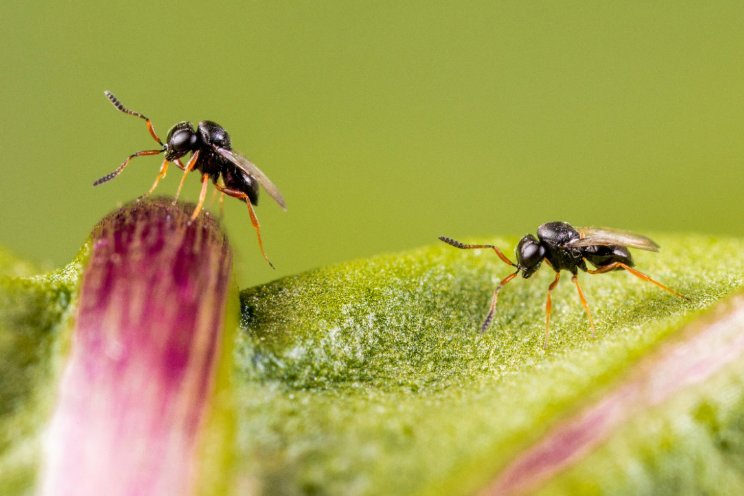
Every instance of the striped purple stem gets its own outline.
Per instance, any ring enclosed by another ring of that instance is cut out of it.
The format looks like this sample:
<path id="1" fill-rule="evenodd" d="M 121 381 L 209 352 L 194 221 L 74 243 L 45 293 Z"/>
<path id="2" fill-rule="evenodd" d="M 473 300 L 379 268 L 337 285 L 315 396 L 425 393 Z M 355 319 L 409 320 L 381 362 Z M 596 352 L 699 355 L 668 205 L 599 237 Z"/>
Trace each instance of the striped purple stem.
<path id="1" fill-rule="evenodd" d="M 43 495 L 193 495 L 198 471 L 199 433 L 208 412 L 218 363 L 223 347 L 223 323 L 230 282 L 232 257 L 226 238 L 216 221 L 204 214 L 189 224 L 190 207 L 172 205 L 169 200 L 137 201 L 109 215 L 93 230 L 91 255 L 82 280 L 78 311 L 70 349 L 46 443 L 45 467 L 39 489 Z"/>
<path id="2" fill-rule="evenodd" d="M 504 496 L 530 494 L 561 472 L 580 462 L 627 422 L 689 388 L 700 385 L 740 361 L 744 354 L 744 296 L 738 295 L 717 305 L 714 311 L 706 317 L 694 321 L 666 343 L 655 353 L 649 356 L 628 372 L 623 381 L 605 393 L 601 399 L 587 406 L 580 412 L 555 427 L 541 439 L 521 453 L 478 494 Z"/>

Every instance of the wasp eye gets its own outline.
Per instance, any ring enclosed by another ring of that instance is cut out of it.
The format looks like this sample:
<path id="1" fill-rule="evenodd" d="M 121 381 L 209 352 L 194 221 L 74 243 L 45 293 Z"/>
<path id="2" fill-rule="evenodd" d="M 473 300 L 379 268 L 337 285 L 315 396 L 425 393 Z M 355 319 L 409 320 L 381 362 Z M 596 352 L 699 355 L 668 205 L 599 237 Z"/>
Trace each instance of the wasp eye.
<path id="1" fill-rule="evenodd" d="M 183 130 L 175 133 L 172 137 L 169 144 L 176 152 L 181 152 L 185 153 L 189 151 L 193 140 L 194 134 L 188 130 Z"/>
<path id="2" fill-rule="evenodd" d="M 531 266 L 535 264 L 541 258 L 540 246 L 535 244 L 526 244 L 523 248 L 521 252 L 521 256 L 522 260 L 526 266 Z"/>
<path id="3" fill-rule="evenodd" d="M 172 128 L 167 137 L 167 144 L 168 152 L 167 157 L 170 161 L 179 158 L 189 152 L 194 150 L 197 138 L 196 134 L 189 123 L 186 122 L 178 124 Z"/>
<path id="4" fill-rule="evenodd" d="M 524 277 L 527 277 L 533 273 L 540 265 L 545 255 L 545 248 L 531 235 L 527 235 L 521 239 L 517 247 L 516 254 L 519 266 L 524 269 Z"/>

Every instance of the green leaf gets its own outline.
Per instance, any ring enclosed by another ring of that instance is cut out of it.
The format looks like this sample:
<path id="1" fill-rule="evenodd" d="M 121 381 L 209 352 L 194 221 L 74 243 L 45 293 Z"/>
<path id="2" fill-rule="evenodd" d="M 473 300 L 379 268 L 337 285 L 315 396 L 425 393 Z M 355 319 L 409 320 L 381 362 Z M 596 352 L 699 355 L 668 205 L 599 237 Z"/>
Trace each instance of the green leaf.
<path id="1" fill-rule="evenodd" d="M 552 278 L 547 269 L 528 280 L 515 280 L 502 291 L 494 322 L 484 335 L 478 332 L 495 284 L 511 270 L 487 250 L 464 252 L 442 244 L 408 252 L 356 261 L 295 276 L 243 292 L 243 330 L 238 359 L 244 378 L 242 444 L 247 467 L 267 494 L 315 493 L 346 494 L 467 494 L 495 483 L 500 473 L 530 447 L 545 439 L 560 424 L 629 381 L 636 364 L 653 355 L 662 344 L 680 339 L 679 330 L 699 318 L 719 300 L 744 286 L 744 244 L 739 240 L 692 236 L 657 236 L 663 248 L 660 254 L 636 253 L 638 268 L 689 297 L 686 302 L 624 272 L 580 277 L 595 318 L 597 335 L 593 339 L 573 285 L 564 281 L 554 293 L 551 347 L 543 349 L 545 291 Z M 663 482 L 674 472 L 682 478 L 688 468 L 664 462 L 669 445 L 684 439 L 684 430 L 653 443 L 640 428 L 626 438 L 621 424 L 613 428 L 607 439 L 622 438 L 626 449 L 618 465 L 637 463 L 643 469 L 647 488 Z M 591 457 L 585 452 L 570 466 L 579 473 L 560 487 L 568 494 L 576 494 L 587 474 L 579 467 L 589 467 Z M 710 402 L 711 416 L 741 419 L 744 412 L 744 390 L 739 386 L 725 390 L 741 399 L 737 415 L 718 411 L 718 405 Z M 628 475 L 617 469 L 597 487 L 632 488 Z M 740 450 L 743 426 L 721 420 L 734 432 Z M 678 408 L 673 400 L 664 403 L 664 414 L 674 417 Z M 514 246 L 516 239 L 492 239 L 493 244 L 504 247 Z M 694 453 L 699 446 L 689 442 L 679 451 Z M 717 459 L 723 464 L 731 462 L 724 452 Z M 715 493 L 715 484 L 704 487 Z"/>
<path id="2" fill-rule="evenodd" d="M 71 303 L 81 268 L 87 256 L 87 244 L 72 262 L 62 269 L 41 276 L 30 276 L 35 270 L 32 265 L 9 255 L 1 258 L 0 277 L 0 494 L 25 494 L 32 485 L 41 466 L 41 436 L 45 422 L 51 411 L 55 386 L 53 382 L 59 363 L 59 358 L 67 344 L 62 332 L 66 328 L 74 310 Z"/>
<path id="3" fill-rule="evenodd" d="M 528 280 L 516 279 L 503 289 L 491 329 L 478 333 L 493 288 L 510 270 L 490 252 L 462 251 L 439 243 L 413 251 L 359 260 L 290 277 L 242 292 L 242 320 L 235 354 L 238 456 L 230 464 L 236 493 L 293 494 L 468 494 L 497 486 L 509 469 L 573 422 L 587 427 L 582 415 L 609 398 L 619 398 L 610 411 L 621 416 L 600 437 L 589 428 L 557 445 L 564 450 L 594 435 L 594 441 L 551 472 L 524 472 L 530 490 L 554 494 L 635 493 L 738 493 L 744 485 L 744 403 L 742 343 L 734 337 L 744 333 L 742 297 L 733 297 L 744 288 L 744 241 L 698 236 L 653 236 L 663 247 L 659 254 L 636 252 L 637 268 L 687 296 L 687 302 L 622 272 L 579 277 L 596 322 L 596 338 L 592 337 L 573 285 L 563 280 L 554 292 L 550 347 L 543 348 L 545 290 L 553 278 L 546 267 Z M 59 360 L 67 345 L 59 331 L 74 309 L 77 265 L 45 277 L 5 277 L 0 284 L 0 494 L 18 494 L 32 482 L 38 470 L 38 448 L 47 417 Z M 617 394 L 629 386 L 656 384 L 665 384 L 667 396 Z M 689 367 L 700 354 L 709 373 L 690 380 Z M 508 250 L 516 239 L 488 240 Z M 700 353 L 675 353 L 687 344 Z"/>
<path id="4" fill-rule="evenodd" d="M 39 273 L 41 271 L 31 263 L 18 258 L 14 255 L 0 247 L 0 277 L 21 277 L 28 276 Z"/>

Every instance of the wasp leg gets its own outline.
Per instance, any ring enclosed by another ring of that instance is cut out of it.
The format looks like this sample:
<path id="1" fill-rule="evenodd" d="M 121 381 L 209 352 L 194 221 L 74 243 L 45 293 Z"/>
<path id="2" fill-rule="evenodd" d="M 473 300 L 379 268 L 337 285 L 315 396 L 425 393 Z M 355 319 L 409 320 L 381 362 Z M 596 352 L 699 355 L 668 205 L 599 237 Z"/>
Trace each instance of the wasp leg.
<path id="1" fill-rule="evenodd" d="M 161 165 L 160 171 L 155 180 L 153 184 L 147 193 L 147 195 L 152 194 L 161 180 L 166 177 L 167 171 L 169 164 L 169 160 L 164 160 Z"/>
<path id="2" fill-rule="evenodd" d="M 577 289 L 581 302 L 584 308 L 587 315 L 591 330 L 592 334 L 592 337 L 595 337 L 595 328 L 591 312 L 582 290 L 579 284 L 577 275 L 575 273 L 572 277 L 572 281 L 575 285 Z"/>
<path id="3" fill-rule="evenodd" d="M 273 268 L 275 268 L 269 259 L 265 252 L 262 239 L 260 232 L 260 226 L 259 222 L 249 198 L 246 198 L 245 202 L 247 206 L 251 220 L 252 226 L 255 228 L 259 245 L 262 255 L 270 266 Z"/>
<path id="4" fill-rule="evenodd" d="M 504 286 L 518 275 L 519 271 L 511 274 L 501 280 L 499 284 L 494 291 L 492 297 L 488 313 L 480 329 L 482 334 L 490 325 L 493 319 L 497 302 L 499 292 Z"/>
<path id="5" fill-rule="evenodd" d="M 219 206 L 220 218 L 222 218 L 224 213 L 224 201 L 225 193 L 221 191 L 217 188 L 214 188 L 211 200 L 211 204 L 213 204 L 218 194 L 219 194 L 218 202 Z M 224 187 L 222 183 L 216 183 L 219 184 Z M 217 181 L 221 181 L 220 177 Z"/>
<path id="6" fill-rule="evenodd" d="M 217 200 L 218 193 L 219 194 L 224 195 L 216 188 L 212 191 L 212 193 L 210 201 L 210 206 L 213 206 L 215 201 Z"/>
<path id="7" fill-rule="evenodd" d="M 438 239 L 448 244 L 457 248 L 464 249 L 470 249 L 491 248 L 503 262 L 513 267 L 517 267 L 509 258 L 505 256 L 503 252 L 493 245 L 483 244 L 465 244 L 451 238 L 443 236 L 440 236 Z"/>
<path id="8" fill-rule="evenodd" d="M 156 155 L 164 152 L 161 150 L 145 150 L 134 153 L 130 155 L 112 172 L 100 178 L 93 183 L 93 186 L 96 186 L 100 184 L 108 181 L 114 178 L 120 174 L 132 159 L 138 157 L 143 156 Z"/>
<path id="9" fill-rule="evenodd" d="M 688 298 L 647 275 L 621 262 L 614 262 L 610 264 L 593 270 L 586 271 L 591 274 L 599 274 L 611 271 L 620 268 L 624 269 L 633 275 L 643 280 L 654 284 L 664 290 L 680 298 L 687 300 Z"/>
<path id="10" fill-rule="evenodd" d="M 254 210 L 249 197 L 246 193 L 221 186 L 215 182 L 215 187 L 221 192 L 235 198 L 244 200 L 247 205 L 252 225 L 256 231 L 259 247 L 263 257 L 272 268 L 276 268 L 274 266 L 266 254 L 264 248 L 260 228 L 260 224 Z"/>
<path id="11" fill-rule="evenodd" d="M 185 179 L 189 172 L 191 172 L 194 168 L 198 159 L 199 154 L 199 150 L 196 150 L 187 164 L 184 170 L 184 173 L 179 184 L 175 197 L 174 201 L 174 205 L 177 201 L 185 181 Z"/>
<path id="12" fill-rule="evenodd" d="M 154 129 L 153 125 L 150 119 L 142 114 L 138 112 L 128 109 L 111 93 L 109 91 L 105 91 L 104 94 L 108 98 L 115 108 L 124 113 L 138 117 L 145 120 L 146 126 L 148 131 L 155 141 L 159 143 L 162 147 L 163 143 L 156 133 Z"/>
<path id="13" fill-rule="evenodd" d="M 550 319 L 552 310 L 552 306 L 551 293 L 557 285 L 559 281 L 560 277 L 560 272 L 556 271 L 555 278 L 549 286 L 547 293 L 546 306 L 546 322 L 545 327 L 544 348 L 548 348 L 549 338 L 549 331 Z"/>
<path id="14" fill-rule="evenodd" d="M 202 185 L 198 202 L 196 207 L 193 212 L 191 216 L 190 221 L 194 221 L 198 216 L 203 207 L 206 195 L 207 188 L 209 176 L 208 174 L 202 174 L 202 180 L 201 178 Z"/>

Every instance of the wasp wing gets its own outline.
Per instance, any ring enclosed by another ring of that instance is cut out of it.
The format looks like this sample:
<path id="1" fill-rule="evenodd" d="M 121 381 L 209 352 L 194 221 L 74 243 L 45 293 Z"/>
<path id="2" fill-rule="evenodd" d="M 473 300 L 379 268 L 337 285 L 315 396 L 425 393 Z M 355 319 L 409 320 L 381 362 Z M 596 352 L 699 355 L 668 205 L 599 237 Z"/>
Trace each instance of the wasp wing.
<path id="1" fill-rule="evenodd" d="M 659 245 L 649 238 L 645 236 L 630 232 L 611 228 L 601 227 L 581 227 L 576 229 L 580 235 L 579 239 L 569 243 L 568 246 L 573 247 L 602 246 L 619 246 L 630 247 L 654 252 L 659 251 Z"/>
<path id="2" fill-rule="evenodd" d="M 264 189 L 282 208 L 286 210 L 286 204 L 284 199 L 278 189 L 268 177 L 253 163 L 241 155 L 231 150 L 219 147 L 213 147 L 214 151 L 232 163 L 240 169 L 254 178 Z"/>

